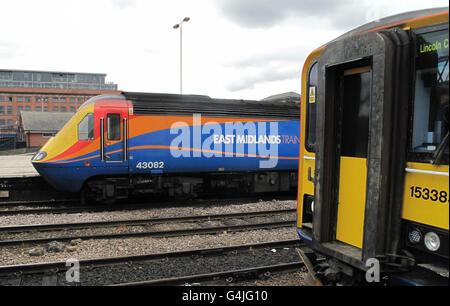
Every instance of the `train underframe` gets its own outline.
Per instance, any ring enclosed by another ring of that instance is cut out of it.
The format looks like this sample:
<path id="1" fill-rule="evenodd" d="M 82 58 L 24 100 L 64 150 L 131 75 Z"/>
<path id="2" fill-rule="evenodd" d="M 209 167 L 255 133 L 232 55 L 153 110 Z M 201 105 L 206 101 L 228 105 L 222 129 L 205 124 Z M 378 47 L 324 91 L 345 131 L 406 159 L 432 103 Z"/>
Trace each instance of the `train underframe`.
<path id="1" fill-rule="evenodd" d="M 251 194 L 283 192 L 295 192 L 297 187 L 297 172 L 287 171 L 273 171 L 271 172 L 231 172 L 184 174 L 185 175 L 161 174 L 144 174 L 128 176 L 98 177 L 91 178 L 85 182 L 80 194 L 82 203 L 87 204 L 91 202 L 113 203 L 121 199 L 125 199 L 135 196 L 150 194 L 184 199 L 195 198 L 205 194 L 228 194 L 232 192 L 236 194 Z"/>

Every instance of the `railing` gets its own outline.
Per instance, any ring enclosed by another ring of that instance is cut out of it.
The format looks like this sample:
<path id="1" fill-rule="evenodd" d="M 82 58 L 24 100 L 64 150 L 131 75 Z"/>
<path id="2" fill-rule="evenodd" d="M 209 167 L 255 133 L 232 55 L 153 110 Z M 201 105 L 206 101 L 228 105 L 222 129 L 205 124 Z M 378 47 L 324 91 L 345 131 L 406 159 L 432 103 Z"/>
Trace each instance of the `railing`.
<path id="1" fill-rule="evenodd" d="M 15 128 L 1 127 L 0 128 L 0 152 L 1 150 L 5 150 L 16 149 L 17 131 Z"/>

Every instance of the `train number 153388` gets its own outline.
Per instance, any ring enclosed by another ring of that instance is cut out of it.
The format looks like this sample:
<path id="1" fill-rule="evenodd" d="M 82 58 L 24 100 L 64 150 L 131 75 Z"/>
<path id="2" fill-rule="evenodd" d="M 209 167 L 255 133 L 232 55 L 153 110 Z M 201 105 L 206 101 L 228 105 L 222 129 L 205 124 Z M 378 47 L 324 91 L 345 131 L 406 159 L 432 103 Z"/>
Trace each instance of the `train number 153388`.
<path id="1" fill-rule="evenodd" d="M 448 201 L 448 195 L 446 191 L 442 190 L 431 189 L 423 187 L 415 186 L 411 186 L 410 189 L 410 196 L 414 198 L 421 198 L 425 200 L 438 201 L 442 203 L 444 203 Z"/>
<path id="2" fill-rule="evenodd" d="M 148 162 L 139 162 L 136 164 L 136 168 L 141 169 L 160 169 L 164 168 L 164 162 L 162 161 L 156 161 L 152 162 L 150 161 Z"/>

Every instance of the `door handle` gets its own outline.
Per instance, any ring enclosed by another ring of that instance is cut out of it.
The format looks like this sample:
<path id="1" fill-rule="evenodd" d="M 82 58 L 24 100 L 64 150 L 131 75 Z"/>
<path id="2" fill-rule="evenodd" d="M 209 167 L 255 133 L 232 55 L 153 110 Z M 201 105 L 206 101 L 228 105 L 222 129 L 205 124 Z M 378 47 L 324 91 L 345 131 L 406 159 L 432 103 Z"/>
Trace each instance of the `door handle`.
<path id="1" fill-rule="evenodd" d="M 312 167 L 308 167 L 308 180 L 314 183 L 314 177 L 311 176 L 311 171 L 312 173 L 311 168 Z"/>

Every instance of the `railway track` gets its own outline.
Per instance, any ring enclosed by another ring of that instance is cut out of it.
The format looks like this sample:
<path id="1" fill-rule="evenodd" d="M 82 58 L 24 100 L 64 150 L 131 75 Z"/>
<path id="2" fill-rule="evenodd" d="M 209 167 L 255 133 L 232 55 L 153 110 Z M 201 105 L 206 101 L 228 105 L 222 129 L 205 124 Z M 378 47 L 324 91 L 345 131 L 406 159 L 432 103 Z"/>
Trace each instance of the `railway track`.
<path id="1" fill-rule="evenodd" d="M 47 206 L 53 206 L 69 204 L 75 203 L 79 203 L 80 202 L 76 199 L 69 198 L 65 199 L 55 199 L 41 200 L 9 201 L 1 201 L 0 204 L 0 208 L 4 210 L 10 208 L 28 206 L 26 207 Z"/>
<path id="2" fill-rule="evenodd" d="M 86 211 L 101 211 L 101 208 L 98 206 L 86 207 L 76 206 L 80 201 L 73 199 L 60 199 L 62 200 L 38 201 L 22 201 L 0 202 L 0 216 L 16 215 L 21 214 L 43 214 L 47 213 L 51 214 L 60 213 L 70 213 Z M 106 206 L 102 206 L 103 210 L 107 208 Z M 75 206 L 65 206 L 68 205 L 72 205 L 75 204 Z"/>
<path id="3" fill-rule="evenodd" d="M 81 260 L 78 262 L 79 268 L 80 282 L 70 283 L 66 277 L 66 272 L 72 267 L 65 261 L 18 265 L 0 266 L 0 285 L 119 285 L 123 286 L 138 285 L 176 285 L 195 282 L 215 282 L 219 281 L 232 282 L 256 277 L 267 276 L 276 271 L 299 269 L 304 265 L 296 254 L 295 248 L 301 246 L 301 242 L 295 239 L 252 244 L 238 245 L 226 247 L 201 249 L 173 252 Z"/>
<path id="4" fill-rule="evenodd" d="M 0 216 L 34 214 L 52 214 L 75 213 L 96 212 L 119 211 L 126 211 L 149 208 L 154 207 L 149 204 L 129 204 L 125 205 L 109 205 L 87 206 L 75 206 L 53 207 L 48 207 L 30 208 L 20 209 L 14 208 L 0 209 Z M 35 204 L 36 206 L 41 205 L 49 205 L 44 202 L 40 202 Z M 77 201 L 67 201 L 67 203 L 80 203 Z M 0 207 L 2 207 L 1 203 Z"/>
<path id="5" fill-rule="evenodd" d="M 255 202 L 262 199 L 273 199 L 273 197 L 261 197 L 257 198 L 253 197 L 237 198 L 230 197 L 229 199 L 216 199 L 212 198 L 208 199 L 201 198 L 190 202 L 177 200 L 167 201 L 163 201 L 159 200 L 150 202 L 146 201 L 137 201 L 130 203 L 107 205 L 90 205 L 86 206 L 76 205 L 81 203 L 76 199 L 71 199 L 31 201 L 20 201 L 0 202 L 0 217 L 4 216 L 32 214 L 53 214 L 74 213 L 95 212 L 118 211 L 127 211 L 150 208 L 166 207 L 172 207 L 185 206 L 187 202 L 189 205 L 202 205 L 206 203 L 203 201 L 211 201 L 217 204 L 230 202 L 230 200 L 245 203 Z M 288 196 L 284 196 L 280 197 L 277 197 L 277 200 L 292 200 L 296 197 Z"/>
<path id="6" fill-rule="evenodd" d="M 13 246 L 29 244 L 42 244 L 54 241 L 59 241 L 64 242 L 77 239 L 108 239 L 134 237 L 145 237 L 178 236 L 200 234 L 212 234 L 227 231 L 227 232 L 291 226 L 295 224 L 295 218 L 294 218 L 295 209 L 284 209 L 280 210 L 271 210 L 240 213 L 216 214 L 161 218 L 155 218 L 131 220 L 102 221 L 56 224 L 41 224 L 0 227 L 0 246 Z M 100 228 L 113 228 L 117 232 L 105 233 L 78 233 L 75 235 L 49 235 L 50 231 L 57 232 L 63 232 L 86 229 L 91 230 L 97 230 Z M 147 231 L 147 228 L 155 225 L 172 226 L 178 224 L 186 224 L 176 229 L 165 228 Z M 36 235 L 42 238 L 29 238 L 30 235 Z M 216 221 L 216 225 L 210 225 L 211 221 Z M 140 230 L 132 230 L 138 226 Z M 41 237 L 44 233 L 47 237 Z M 118 233 L 116 228 L 120 228 Z"/>
<path id="7" fill-rule="evenodd" d="M 114 284 L 111 286 L 164 286 L 185 285 L 205 283 L 209 284 L 218 285 L 228 284 L 237 281 L 241 281 L 260 278 L 263 276 L 267 277 L 271 275 L 271 273 L 278 272 L 282 272 L 295 271 L 303 268 L 305 263 L 295 261 L 288 263 L 276 264 L 264 266 L 252 267 L 240 269 L 209 273 L 185 276 L 169 278 L 126 283 Z"/>

